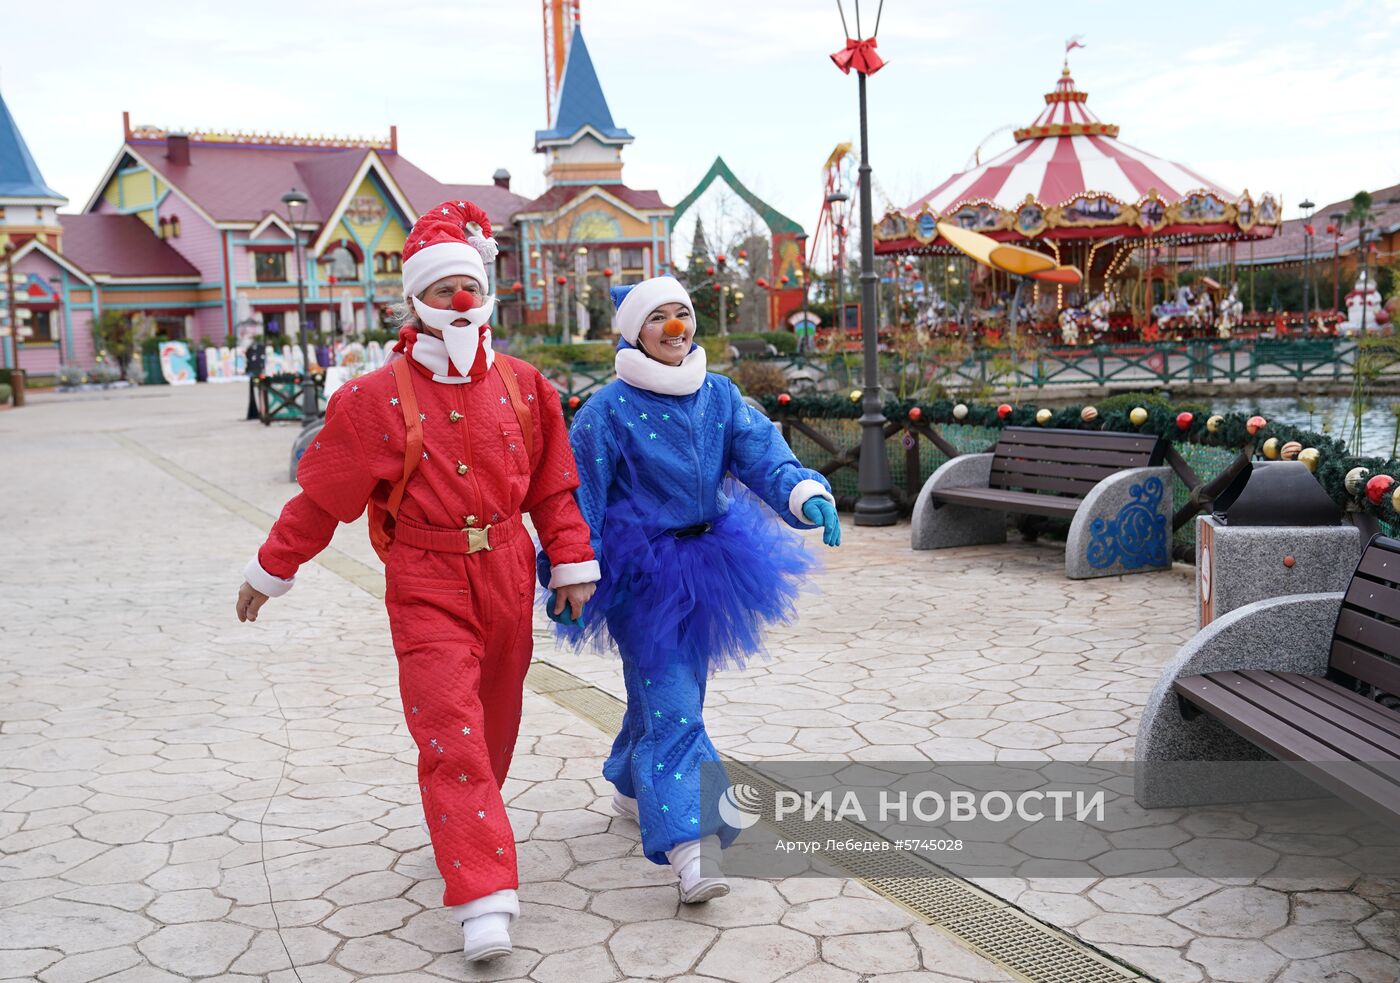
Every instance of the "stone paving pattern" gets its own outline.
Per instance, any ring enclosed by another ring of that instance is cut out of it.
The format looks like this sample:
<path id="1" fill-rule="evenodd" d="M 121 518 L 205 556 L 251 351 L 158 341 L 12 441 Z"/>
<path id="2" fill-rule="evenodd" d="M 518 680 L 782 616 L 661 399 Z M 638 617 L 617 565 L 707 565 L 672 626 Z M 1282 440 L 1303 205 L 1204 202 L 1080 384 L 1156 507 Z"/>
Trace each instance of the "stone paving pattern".
<path id="1" fill-rule="evenodd" d="M 635 824 L 611 815 L 599 769 L 610 737 L 541 696 L 527 693 L 522 738 L 505 792 L 520 846 L 522 913 L 511 958 L 468 970 L 427 848 L 382 604 L 320 564 L 307 565 L 288 597 L 269 602 L 258 625 L 239 625 L 232 612 L 240 568 L 263 535 L 256 526 L 155 466 L 126 442 L 151 450 L 272 516 L 290 494 L 285 458 L 296 428 L 242 422 L 247 388 L 232 385 L 32 398 L 26 410 L 0 413 L 0 493 L 12 531 L 0 622 L 0 980 L 143 983 L 198 979 L 265 983 L 497 979 L 598 983 L 626 979 L 904 983 L 1011 980 L 1002 970 L 858 883 L 833 880 L 735 881 L 731 897 L 703 907 L 680 907 L 669 872 L 638 857 Z M 742 760 L 794 758 L 1024 760 L 1131 756 L 1137 714 L 1160 666 L 1193 631 L 1190 571 L 1085 582 L 1065 581 L 1060 550 L 1020 543 L 914 555 L 905 525 L 886 530 L 848 529 L 795 626 L 774 633 L 771 662 L 712 679 L 706 721 L 719 749 Z M 1396 981 L 1400 949 L 1400 868 L 1340 880 L 1286 834 L 1286 812 L 1220 809 L 1212 835 L 1251 837 L 1284 853 L 1253 878 L 1002 879 L 981 886 L 1164 981 Z M 610 657 L 556 653 L 539 618 L 537 655 L 621 697 L 621 677 Z M 376 567 L 361 524 L 339 531 L 333 552 Z"/>

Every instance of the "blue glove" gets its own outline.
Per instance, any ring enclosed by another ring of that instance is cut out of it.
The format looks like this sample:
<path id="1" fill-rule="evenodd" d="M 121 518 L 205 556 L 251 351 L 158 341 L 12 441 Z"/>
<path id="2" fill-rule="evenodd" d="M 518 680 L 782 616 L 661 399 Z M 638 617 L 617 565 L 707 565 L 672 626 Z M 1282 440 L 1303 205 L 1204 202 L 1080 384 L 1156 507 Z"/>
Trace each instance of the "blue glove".
<path id="1" fill-rule="evenodd" d="M 582 614 L 577 618 L 572 617 L 570 613 L 571 609 L 568 603 L 564 604 L 562 611 L 556 613 L 555 609 L 557 605 L 557 591 L 551 591 L 549 597 L 546 608 L 548 616 L 551 620 L 562 625 L 567 625 L 582 628 L 583 624 Z"/>
<path id="2" fill-rule="evenodd" d="M 823 526 L 823 542 L 827 545 L 833 547 L 839 546 L 841 541 L 841 532 L 838 515 L 834 506 L 829 500 L 820 496 L 811 496 L 802 507 L 803 516 L 813 523 Z"/>

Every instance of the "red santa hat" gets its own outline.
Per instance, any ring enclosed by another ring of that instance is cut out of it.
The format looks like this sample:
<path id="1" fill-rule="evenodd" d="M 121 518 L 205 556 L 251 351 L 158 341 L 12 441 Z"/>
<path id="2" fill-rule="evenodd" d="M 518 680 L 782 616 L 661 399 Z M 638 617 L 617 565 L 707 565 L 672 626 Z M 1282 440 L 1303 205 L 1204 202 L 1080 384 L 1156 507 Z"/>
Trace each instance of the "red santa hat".
<path id="1" fill-rule="evenodd" d="M 436 281 L 448 276 L 467 275 L 476 280 L 484 293 L 489 288 L 488 267 L 498 255 L 498 246 L 492 234 L 489 218 L 479 206 L 469 201 L 447 201 L 424 213 L 413 226 L 403 250 L 402 275 L 405 299 L 415 297 Z"/>

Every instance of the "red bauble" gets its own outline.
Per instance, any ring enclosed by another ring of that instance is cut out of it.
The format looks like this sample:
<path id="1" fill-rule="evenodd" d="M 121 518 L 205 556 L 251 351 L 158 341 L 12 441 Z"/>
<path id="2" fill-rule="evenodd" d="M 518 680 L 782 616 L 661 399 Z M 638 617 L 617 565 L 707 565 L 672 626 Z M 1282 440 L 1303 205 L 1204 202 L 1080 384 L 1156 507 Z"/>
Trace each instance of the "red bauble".
<path id="1" fill-rule="evenodd" d="M 717 263 L 720 265 L 724 265 L 727 261 L 727 257 L 723 254 L 719 254 L 716 258 Z"/>
<path id="2" fill-rule="evenodd" d="M 523 288 L 522 282 L 517 280 L 513 283 L 511 288 L 513 292 L 520 292 Z"/>
<path id="3" fill-rule="evenodd" d="M 472 308 L 472 295 L 464 290 L 458 290 L 453 295 L 451 301 L 451 306 L 453 310 L 460 312 L 464 312 Z"/>
<path id="4" fill-rule="evenodd" d="M 758 278 L 755 282 L 758 287 L 765 290 L 768 286 L 768 281 L 764 278 Z"/>
<path id="5" fill-rule="evenodd" d="M 574 395 L 569 397 L 568 402 L 569 409 L 576 409 L 581 403 L 580 396 Z"/>
<path id="6" fill-rule="evenodd" d="M 706 275 L 714 275 L 716 271 L 716 267 L 712 265 L 706 267 Z"/>
<path id="7" fill-rule="evenodd" d="M 712 289 L 716 292 L 720 292 L 724 289 L 724 285 L 716 283 L 712 285 Z"/>
<path id="8" fill-rule="evenodd" d="M 614 275 L 614 270 L 610 267 L 606 267 L 603 271 L 604 276 L 610 278 Z"/>
<path id="9" fill-rule="evenodd" d="M 910 408 L 908 415 L 909 419 L 914 422 L 918 422 L 922 417 L 922 409 L 917 406 Z"/>
<path id="10" fill-rule="evenodd" d="M 777 399 L 779 406 L 787 406 L 791 401 L 790 393 L 784 392 L 778 395 Z"/>
<path id="11" fill-rule="evenodd" d="M 998 406 L 996 411 L 999 418 L 1006 419 L 1012 413 L 1013 409 L 1011 405 L 1007 404 L 1002 404 Z"/>
<path id="12" fill-rule="evenodd" d="M 1365 487 L 1367 497 L 1374 504 L 1379 505 L 1395 483 L 1395 479 L 1389 475 L 1379 473 L 1368 480 Z"/>
<path id="13" fill-rule="evenodd" d="M 567 277 L 563 275 L 559 275 L 556 279 L 556 284 L 563 285 L 567 283 Z"/>
<path id="14" fill-rule="evenodd" d="M 1249 418 L 1246 424 L 1246 429 L 1251 436 L 1255 435 L 1268 424 L 1264 417 L 1256 415 Z"/>
<path id="15" fill-rule="evenodd" d="M 1190 412 L 1181 412 L 1176 419 L 1177 428 L 1183 431 L 1189 430 L 1194 419 L 1194 415 Z"/>
<path id="16" fill-rule="evenodd" d="M 739 259 L 742 260 L 746 260 L 748 255 L 746 249 L 740 249 L 737 254 Z"/>
<path id="17" fill-rule="evenodd" d="M 789 281 L 789 277 L 785 275 L 780 278 L 781 284 L 786 285 Z"/>

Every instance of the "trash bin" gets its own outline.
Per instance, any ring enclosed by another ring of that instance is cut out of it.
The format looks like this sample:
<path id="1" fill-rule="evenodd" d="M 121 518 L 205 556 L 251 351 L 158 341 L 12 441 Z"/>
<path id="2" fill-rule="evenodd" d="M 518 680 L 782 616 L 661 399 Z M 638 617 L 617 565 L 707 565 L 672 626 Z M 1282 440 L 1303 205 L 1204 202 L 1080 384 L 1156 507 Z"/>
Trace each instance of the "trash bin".
<path id="1" fill-rule="evenodd" d="M 1231 610 L 1263 599 L 1284 595 L 1345 590 L 1358 561 L 1362 542 L 1359 528 L 1342 520 L 1341 511 L 1303 463 L 1295 461 L 1254 462 L 1215 498 L 1212 514 L 1199 516 L 1196 521 L 1196 562 L 1200 629 Z"/>

